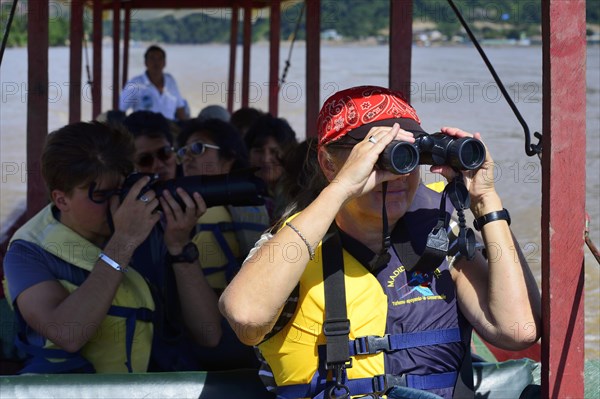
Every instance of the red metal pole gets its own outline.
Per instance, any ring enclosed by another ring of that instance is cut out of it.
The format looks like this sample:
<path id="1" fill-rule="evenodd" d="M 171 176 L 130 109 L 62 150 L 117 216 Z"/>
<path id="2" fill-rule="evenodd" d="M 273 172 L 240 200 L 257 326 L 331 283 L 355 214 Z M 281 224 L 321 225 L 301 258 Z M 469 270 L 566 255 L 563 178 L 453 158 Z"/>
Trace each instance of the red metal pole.
<path id="1" fill-rule="evenodd" d="M 124 2 L 125 10 L 124 30 L 123 45 L 123 56 L 122 79 L 122 88 L 124 88 L 127 82 L 128 78 L 128 64 L 129 58 L 130 36 L 131 12 L 131 2 Z"/>
<path id="2" fill-rule="evenodd" d="M 278 116 L 278 104 L 279 82 L 279 63 L 280 49 L 281 1 L 279 0 L 273 0 L 270 9 L 270 53 L 269 76 L 269 112 L 276 117 Z"/>
<path id="3" fill-rule="evenodd" d="M 45 139 L 48 133 L 48 50 L 49 40 L 48 36 L 49 4 L 48 0 L 40 0 L 28 2 L 28 72 L 27 115 L 27 206 L 26 217 L 30 218 L 46 205 L 48 198 L 40 169 L 40 161 Z"/>
<path id="4" fill-rule="evenodd" d="M 411 64 L 412 52 L 412 30 L 413 8 L 413 0 L 390 0 L 389 53 L 389 87 L 394 90 L 400 90 L 410 101 Z"/>
<path id="5" fill-rule="evenodd" d="M 542 3 L 543 67 L 543 127 L 542 188 L 542 288 L 543 312 L 542 365 L 542 398 L 584 398 L 584 259 L 586 144 L 586 9 L 584 0 L 549 0 Z"/>
<path id="6" fill-rule="evenodd" d="M 91 91 L 92 89 L 92 119 L 96 119 L 101 112 L 102 108 L 102 36 L 103 32 L 102 21 L 102 14 L 103 12 L 101 0 L 94 0 L 93 3 L 93 81 Z"/>
<path id="7" fill-rule="evenodd" d="M 320 14 L 321 0 L 306 0 L 306 137 L 317 137 L 317 119 L 321 101 L 320 100 Z"/>
<path id="8" fill-rule="evenodd" d="M 250 75 L 250 64 L 251 38 L 252 33 L 251 20 L 252 15 L 251 0 L 246 0 L 244 4 L 243 33 L 243 50 L 242 73 L 242 94 L 241 107 L 249 107 L 249 97 Z"/>
<path id="9" fill-rule="evenodd" d="M 118 107 L 120 90 L 119 77 L 120 49 L 120 20 L 121 0 L 114 0 L 113 3 L 113 84 L 112 109 L 117 111 Z"/>
<path id="10" fill-rule="evenodd" d="M 235 76 L 236 64 L 237 46 L 238 34 L 239 12 L 239 6 L 235 4 L 232 8 L 230 38 L 229 70 L 228 83 L 228 87 L 227 108 L 231 114 L 233 113 L 235 93 Z"/>
<path id="11" fill-rule="evenodd" d="M 83 22 L 83 4 L 82 0 L 73 0 L 71 3 L 70 41 L 70 64 L 69 99 L 69 122 L 73 123 L 81 120 L 81 80 L 82 58 Z"/>

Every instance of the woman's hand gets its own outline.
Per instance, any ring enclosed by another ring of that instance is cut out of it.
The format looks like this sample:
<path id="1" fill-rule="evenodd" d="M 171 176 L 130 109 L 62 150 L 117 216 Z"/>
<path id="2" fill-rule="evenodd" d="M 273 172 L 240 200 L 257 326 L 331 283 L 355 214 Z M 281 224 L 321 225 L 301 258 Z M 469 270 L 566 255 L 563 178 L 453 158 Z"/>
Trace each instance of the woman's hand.
<path id="1" fill-rule="evenodd" d="M 375 187 L 384 181 L 392 180 L 401 176 L 391 172 L 374 168 L 379 156 L 388 144 L 394 140 L 405 141 L 413 144 L 415 140 L 413 134 L 402 129 L 396 122 L 392 128 L 381 126 L 372 128 L 363 140 L 354 146 L 344 164 L 335 177 L 331 180 L 331 184 L 337 184 L 344 188 L 347 195 L 348 199 L 359 196 L 370 191 Z"/>
<path id="2" fill-rule="evenodd" d="M 168 190 L 164 190 L 162 196 L 159 200 L 166 220 L 166 227 L 164 237 L 168 251 L 172 254 L 180 254 L 186 243 L 190 241 L 190 234 L 199 217 L 205 213 L 207 208 L 203 199 L 199 193 L 193 193 L 192 197 L 183 189 L 179 187 L 176 190 L 177 194 L 181 199 L 185 205 L 185 209 L 182 208 Z"/>
<path id="3" fill-rule="evenodd" d="M 494 162 L 488 149 L 486 146 L 486 157 L 481 167 L 475 170 L 468 170 L 462 171 L 465 184 L 470 194 L 471 206 L 472 211 L 476 216 L 480 216 L 478 210 L 489 196 L 497 199 L 494 183 Z M 480 133 L 471 134 L 457 128 L 451 127 L 442 127 L 441 132 L 454 138 L 471 137 L 481 140 Z M 447 165 L 431 166 L 431 172 L 442 174 L 447 180 L 452 180 L 458 173 Z"/>

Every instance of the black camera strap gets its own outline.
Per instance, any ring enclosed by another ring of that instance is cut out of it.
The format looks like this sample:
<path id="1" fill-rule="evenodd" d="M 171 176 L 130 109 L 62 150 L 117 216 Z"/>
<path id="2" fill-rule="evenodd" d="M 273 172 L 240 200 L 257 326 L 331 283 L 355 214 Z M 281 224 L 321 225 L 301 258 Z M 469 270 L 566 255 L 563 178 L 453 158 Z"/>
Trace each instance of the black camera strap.
<path id="1" fill-rule="evenodd" d="M 377 270 L 382 267 L 388 264 L 391 258 L 389 251 L 391 244 L 391 238 L 389 230 L 389 224 L 387 215 L 386 204 L 386 200 L 387 188 L 388 184 L 387 181 L 382 183 L 382 224 L 383 222 L 382 231 L 382 247 L 380 251 L 371 261 L 368 266 L 370 270 Z"/>
<path id="2" fill-rule="evenodd" d="M 424 250 L 421 255 L 417 254 L 414 249 L 411 240 L 410 227 L 407 222 L 406 218 L 402 218 L 399 222 L 398 228 L 403 232 L 399 235 L 402 239 L 394 243 L 394 247 L 398 255 L 401 259 L 403 265 L 408 272 L 417 270 L 426 273 L 432 272 L 442 263 L 448 252 L 449 248 L 449 240 L 447 232 L 448 223 L 445 208 L 445 194 L 442 192 L 442 197 L 437 222 L 428 235 Z"/>
<path id="3" fill-rule="evenodd" d="M 469 208 L 470 200 L 468 191 L 463 181 L 463 177 L 460 173 L 457 177 L 448 183 L 442 192 L 437 222 L 428 235 L 424 250 L 419 256 L 414 249 L 411 240 L 410 227 L 405 217 L 400 220 L 397 227 L 403 232 L 399 236 L 403 238 L 393 244 L 397 254 L 401 257 L 402 263 L 408 272 L 416 270 L 426 273 L 432 272 L 440 265 L 448 254 L 450 249 L 450 240 L 448 235 L 449 225 L 449 218 L 446 211 L 446 198 L 450 200 L 457 212 L 459 228 L 459 233 L 457 239 L 458 252 L 470 260 L 474 256 L 476 242 L 474 232 L 466 226 L 464 210 Z"/>
<path id="4" fill-rule="evenodd" d="M 466 226 L 466 221 L 464 213 L 464 210 L 470 208 L 470 196 L 465 184 L 463 175 L 459 172 L 457 176 L 445 187 L 442 199 L 444 203 L 446 194 L 457 211 L 459 229 L 458 242 L 458 252 L 469 260 L 473 259 L 475 253 L 476 241 L 474 233 L 471 228 Z"/>

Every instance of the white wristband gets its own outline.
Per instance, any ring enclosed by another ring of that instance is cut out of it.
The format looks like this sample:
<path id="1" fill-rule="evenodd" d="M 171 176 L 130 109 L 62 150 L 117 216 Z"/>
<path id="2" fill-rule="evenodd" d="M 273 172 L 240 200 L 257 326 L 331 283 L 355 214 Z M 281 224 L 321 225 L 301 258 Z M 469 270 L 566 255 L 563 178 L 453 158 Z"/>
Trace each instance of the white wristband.
<path id="1" fill-rule="evenodd" d="M 126 273 L 128 270 L 115 261 L 105 254 L 105 253 L 101 252 L 98 258 L 108 265 L 112 267 L 114 269 L 120 272 Z"/>

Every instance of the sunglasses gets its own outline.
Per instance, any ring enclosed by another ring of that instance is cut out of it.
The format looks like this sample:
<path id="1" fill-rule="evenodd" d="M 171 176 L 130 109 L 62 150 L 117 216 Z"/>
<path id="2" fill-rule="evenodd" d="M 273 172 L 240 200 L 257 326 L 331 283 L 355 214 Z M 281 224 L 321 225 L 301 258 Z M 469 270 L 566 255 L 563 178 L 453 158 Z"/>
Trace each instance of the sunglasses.
<path id="1" fill-rule="evenodd" d="M 156 158 L 163 162 L 168 161 L 172 156 L 174 152 L 174 148 L 169 146 L 165 146 L 152 153 L 143 153 L 137 158 L 136 163 L 139 167 L 150 167 L 154 164 L 154 159 Z"/>
<path id="2" fill-rule="evenodd" d="M 97 204 L 101 204 L 106 202 L 114 195 L 118 195 L 121 193 L 121 189 L 96 190 L 97 183 L 94 181 L 90 183 L 88 191 L 88 196 L 91 201 Z"/>
<path id="3" fill-rule="evenodd" d="M 199 142 L 195 142 L 186 146 L 179 148 L 177 154 L 181 159 L 189 152 L 194 155 L 200 155 L 205 152 L 206 148 L 210 148 L 218 150 L 221 148 L 215 145 Z"/>

